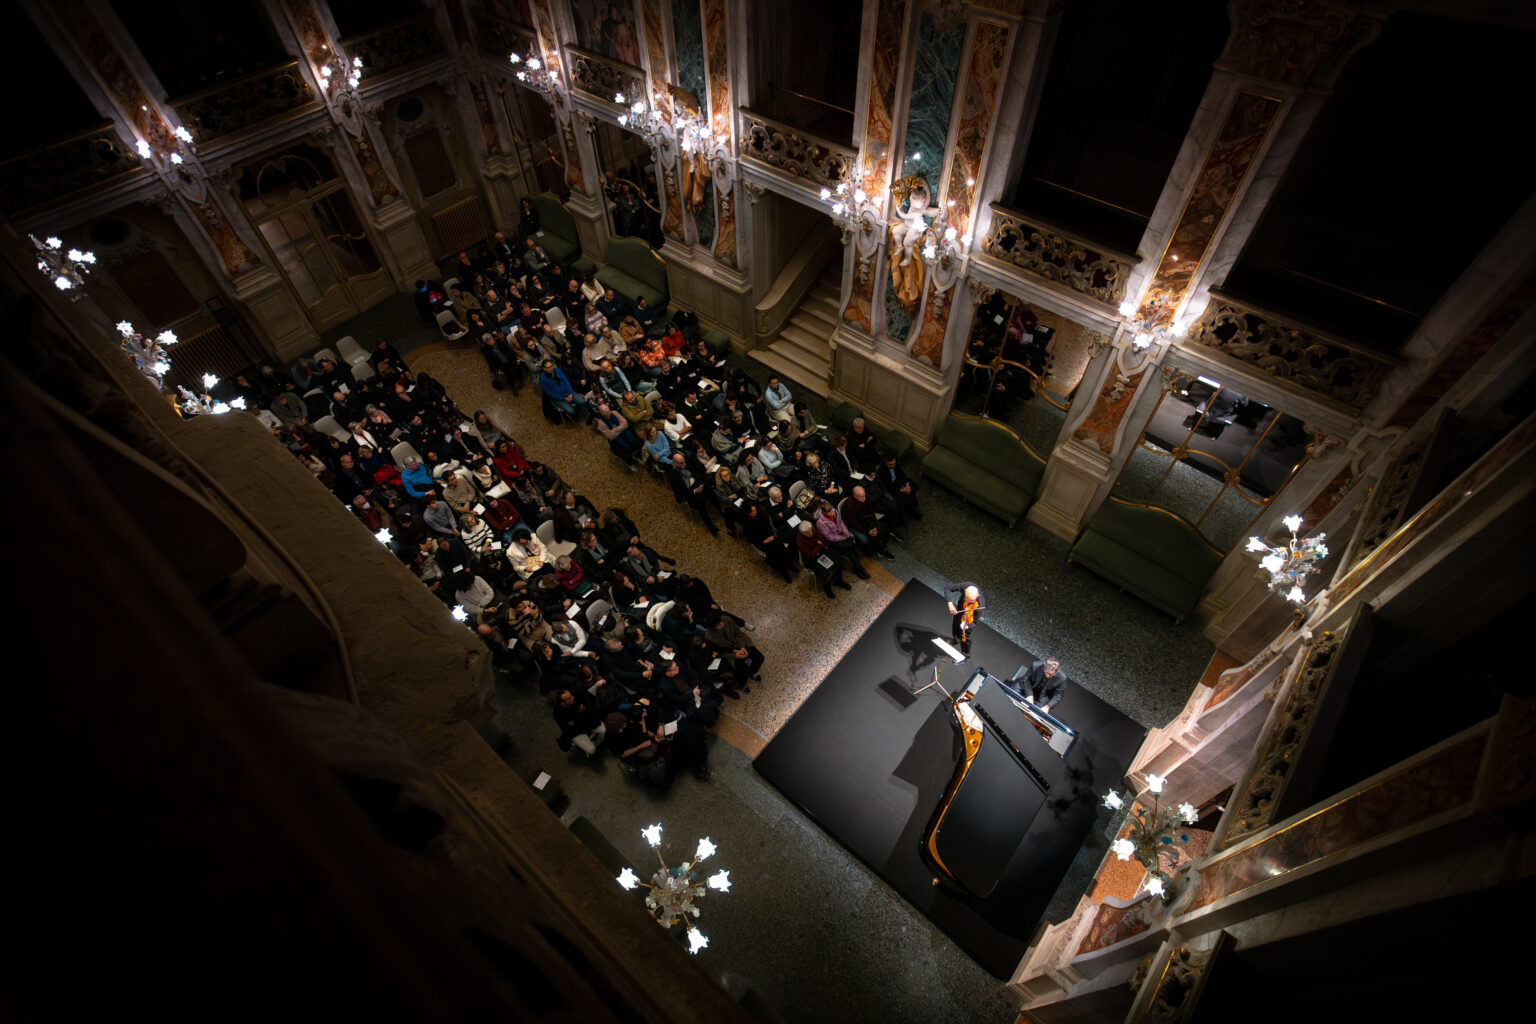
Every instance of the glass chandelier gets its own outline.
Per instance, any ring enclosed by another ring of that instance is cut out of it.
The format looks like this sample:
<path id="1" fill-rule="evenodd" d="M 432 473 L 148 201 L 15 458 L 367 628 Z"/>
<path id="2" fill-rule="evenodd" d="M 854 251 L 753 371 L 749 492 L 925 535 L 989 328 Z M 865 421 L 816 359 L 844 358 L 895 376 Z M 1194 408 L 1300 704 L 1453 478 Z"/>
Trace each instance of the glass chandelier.
<path id="1" fill-rule="evenodd" d="M 1303 604 L 1306 600 L 1302 585 L 1308 577 L 1320 569 L 1319 563 L 1328 557 L 1328 550 L 1325 543 L 1326 534 L 1320 533 L 1311 538 L 1301 539 L 1298 534 L 1302 521 L 1300 515 L 1287 515 L 1282 521 L 1291 534 L 1290 540 L 1282 546 L 1272 547 L 1256 536 L 1250 537 L 1246 550 L 1253 553 L 1264 553 L 1259 565 L 1270 575 L 1268 586 L 1270 590 L 1298 604 Z"/>
<path id="2" fill-rule="evenodd" d="M 729 871 L 721 870 L 706 880 L 695 876 L 695 871 L 702 862 L 716 852 L 716 846 L 706 837 L 699 840 L 693 858 L 677 868 L 668 868 L 660 852 L 662 826 L 658 823 L 643 829 L 642 834 L 652 848 L 657 850 L 659 867 L 647 884 L 627 866 L 616 878 L 620 885 L 628 891 L 643 885 L 648 891 L 645 900 L 648 911 L 665 928 L 681 923 L 687 929 L 690 953 L 696 954 L 709 945 L 709 940 L 691 921 L 701 913 L 696 903 L 712 889 L 725 893 L 730 889 Z"/>
<path id="3" fill-rule="evenodd" d="M 1133 808 L 1129 833 L 1111 844 L 1110 849 L 1121 860 L 1135 859 L 1152 875 L 1145 885 L 1146 891 L 1156 896 L 1167 896 L 1172 877 L 1162 870 L 1162 856 L 1176 852 L 1176 844 L 1187 844 L 1190 838 L 1185 828 L 1199 820 L 1196 808 L 1186 802 L 1165 810 L 1160 806 L 1160 796 L 1167 779 L 1150 773 L 1145 776 L 1153 801 L 1150 810 L 1139 805 Z M 1116 811 L 1124 805 L 1124 800 L 1116 790 L 1111 789 L 1105 796 L 1104 805 Z"/>

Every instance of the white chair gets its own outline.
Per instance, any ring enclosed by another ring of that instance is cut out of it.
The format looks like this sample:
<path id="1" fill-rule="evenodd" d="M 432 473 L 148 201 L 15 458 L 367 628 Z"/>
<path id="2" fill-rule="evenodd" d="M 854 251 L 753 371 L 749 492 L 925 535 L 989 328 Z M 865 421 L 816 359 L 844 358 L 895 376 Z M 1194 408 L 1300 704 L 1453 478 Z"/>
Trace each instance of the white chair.
<path id="1" fill-rule="evenodd" d="M 354 366 L 368 361 L 369 355 L 352 336 L 345 336 L 337 342 L 337 350 L 347 365 Z"/>
<path id="2" fill-rule="evenodd" d="M 567 319 L 561 309 L 558 306 L 549 308 L 545 314 L 547 322 L 559 330 L 563 331 L 567 323 Z"/>
<path id="3" fill-rule="evenodd" d="M 454 339 L 463 336 L 467 329 L 457 320 L 451 310 L 443 310 L 437 314 L 436 320 L 444 339 Z"/>
<path id="4" fill-rule="evenodd" d="M 366 380 L 377 377 L 377 373 L 369 363 L 365 361 L 352 366 L 351 371 L 354 381 L 360 383 Z"/>
<path id="5" fill-rule="evenodd" d="M 400 442 L 391 448 L 391 456 L 397 467 L 404 469 L 407 458 L 415 458 L 421 462 L 420 455 L 409 442 Z"/>
<path id="6" fill-rule="evenodd" d="M 456 278 L 448 278 L 444 283 L 444 292 L 451 295 L 453 289 L 460 285 L 460 279 Z"/>
<path id="7" fill-rule="evenodd" d="M 315 353 L 313 358 L 317 363 L 327 358 L 337 365 L 341 365 L 341 361 L 331 349 L 327 348 L 322 348 Z"/>
<path id="8" fill-rule="evenodd" d="M 590 630 L 596 630 L 603 617 L 611 611 L 611 605 L 603 599 L 596 599 L 587 609 L 585 615 Z"/>
<path id="9" fill-rule="evenodd" d="M 553 521 L 546 521 L 538 526 L 536 535 L 546 548 L 552 560 L 565 555 L 570 555 L 576 548 L 575 544 L 568 542 L 559 542 L 555 538 Z"/>
<path id="10" fill-rule="evenodd" d="M 351 437 L 350 432 L 339 424 L 331 415 L 325 415 L 316 420 L 313 425 L 316 429 L 336 438 L 344 443 L 348 442 Z"/>
<path id="11" fill-rule="evenodd" d="M 793 502 L 805 488 L 807 484 L 802 480 L 798 480 L 791 484 L 789 491 L 789 498 Z"/>

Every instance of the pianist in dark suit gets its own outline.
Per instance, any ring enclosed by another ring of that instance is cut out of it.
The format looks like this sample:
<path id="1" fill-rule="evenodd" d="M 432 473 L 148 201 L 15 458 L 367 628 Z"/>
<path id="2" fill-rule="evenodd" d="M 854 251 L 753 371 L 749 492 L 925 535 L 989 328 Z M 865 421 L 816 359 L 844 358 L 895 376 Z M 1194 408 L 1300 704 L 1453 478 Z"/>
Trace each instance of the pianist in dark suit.
<path id="1" fill-rule="evenodd" d="M 1019 692 L 1037 706 L 1047 713 L 1063 698 L 1065 686 L 1065 677 L 1060 671 L 1060 663 L 1058 659 L 1048 658 L 1015 677 L 1015 685 Z"/>

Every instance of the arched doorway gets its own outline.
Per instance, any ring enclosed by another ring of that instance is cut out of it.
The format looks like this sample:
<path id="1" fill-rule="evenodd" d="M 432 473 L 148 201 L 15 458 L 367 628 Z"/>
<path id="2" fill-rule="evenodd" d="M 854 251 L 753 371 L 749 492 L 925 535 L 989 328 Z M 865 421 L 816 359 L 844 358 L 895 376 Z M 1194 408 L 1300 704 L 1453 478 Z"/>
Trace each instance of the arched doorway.
<path id="1" fill-rule="evenodd" d="M 316 331 L 322 332 L 364 311 L 395 292 L 395 287 L 358 212 L 345 183 L 329 156 L 312 145 L 301 144 L 274 156 L 250 162 L 244 168 L 239 181 L 240 196 L 277 265 L 281 268 L 308 313 Z"/>

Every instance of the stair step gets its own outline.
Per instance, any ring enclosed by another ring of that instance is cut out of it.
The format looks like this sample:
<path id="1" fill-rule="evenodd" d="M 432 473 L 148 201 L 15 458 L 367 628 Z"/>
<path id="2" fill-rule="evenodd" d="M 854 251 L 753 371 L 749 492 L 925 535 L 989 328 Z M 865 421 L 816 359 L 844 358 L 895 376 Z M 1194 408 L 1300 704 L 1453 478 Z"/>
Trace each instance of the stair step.
<path id="1" fill-rule="evenodd" d="M 792 320 L 781 331 L 776 343 L 789 342 L 795 346 L 814 353 L 828 351 L 830 332 L 822 333 L 809 328 Z"/>
<path id="2" fill-rule="evenodd" d="M 793 384 L 811 391 L 824 398 L 828 393 L 827 380 L 829 364 L 808 365 L 790 357 L 787 352 L 799 350 L 788 349 L 775 351 L 775 345 L 754 351 L 753 356 L 761 363 Z"/>
<path id="3" fill-rule="evenodd" d="M 802 315 L 819 320 L 823 320 L 835 327 L 838 317 L 838 310 L 835 304 L 829 303 L 822 300 L 814 300 L 798 308 L 791 320 Z"/>

